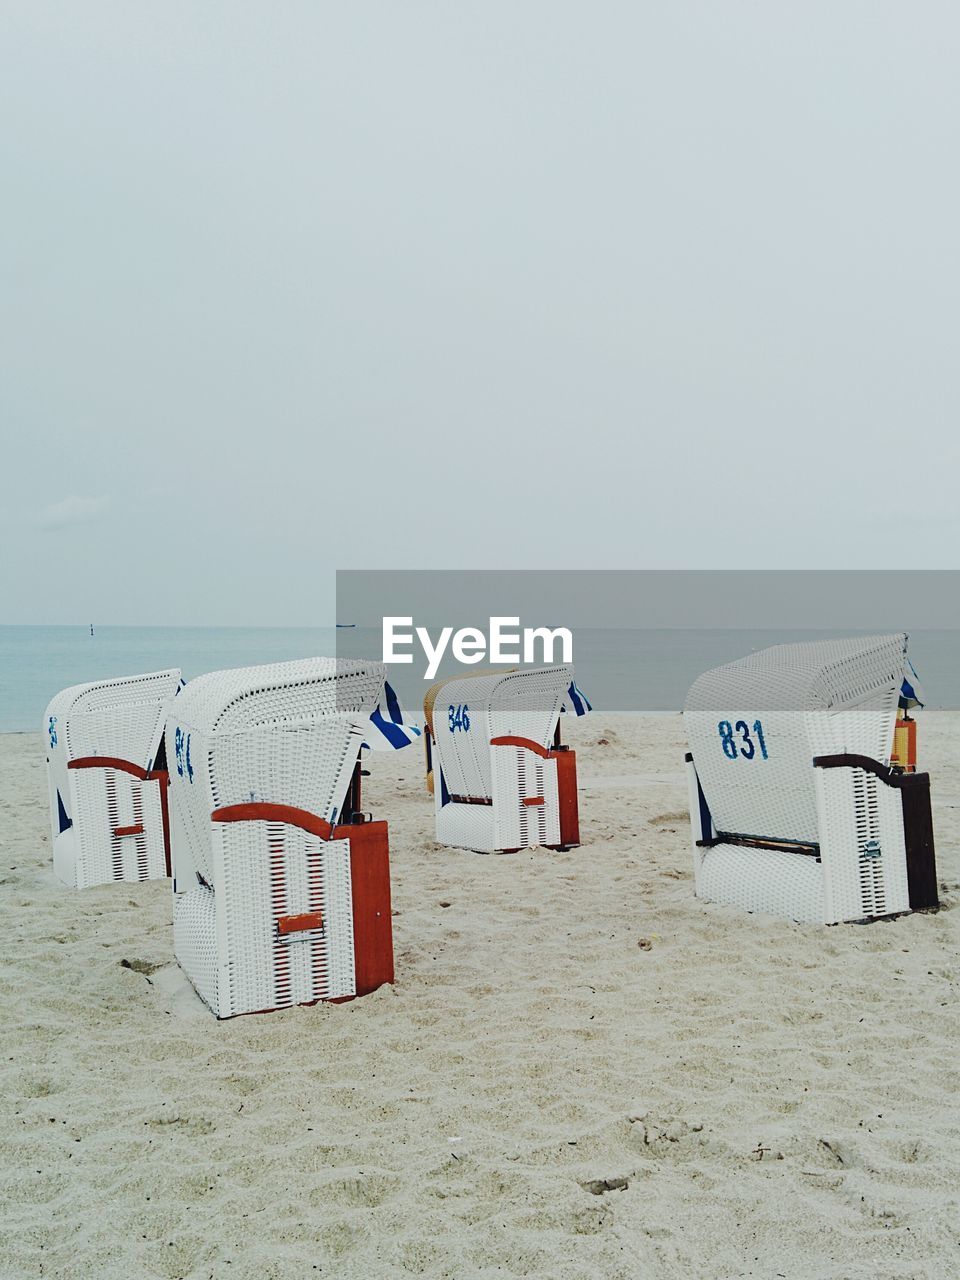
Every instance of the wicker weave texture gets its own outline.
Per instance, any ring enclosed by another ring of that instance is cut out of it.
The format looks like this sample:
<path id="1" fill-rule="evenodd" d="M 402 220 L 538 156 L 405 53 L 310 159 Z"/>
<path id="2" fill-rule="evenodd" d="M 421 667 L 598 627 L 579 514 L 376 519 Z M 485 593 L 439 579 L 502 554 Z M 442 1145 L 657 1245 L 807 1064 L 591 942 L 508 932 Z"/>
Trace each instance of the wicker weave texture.
<path id="1" fill-rule="evenodd" d="M 349 840 L 326 841 L 280 821 L 253 821 L 213 824 L 213 855 L 216 892 L 201 885 L 180 896 L 175 905 L 175 944 L 177 959 L 219 1019 L 356 994 Z M 282 918 L 319 912 L 322 926 L 284 936 L 277 927 Z"/>
<path id="2" fill-rule="evenodd" d="M 892 684 L 899 690 L 903 677 L 907 643 L 906 633 L 805 642 L 772 646 L 706 672 L 693 682 L 684 709 L 714 710 L 717 697 L 756 697 L 763 710 L 778 708 L 785 710 L 837 709 L 858 705 Z"/>
<path id="3" fill-rule="evenodd" d="M 175 946 L 177 958 L 203 998 L 220 1018 L 356 994 L 349 839 L 326 840 L 287 822 L 270 819 L 212 822 L 211 813 L 239 804 L 262 803 L 288 806 L 332 823 L 339 817 L 372 712 L 379 701 L 386 674 L 383 664 L 320 658 L 209 674 L 188 685 L 166 730 L 171 783 L 171 831 L 175 884 Z M 318 912 L 323 925 L 282 933 L 280 921 Z"/>
<path id="4" fill-rule="evenodd" d="M 545 748 L 550 745 L 560 712 L 561 703 L 574 674 L 571 665 L 526 669 L 492 675 L 467 676 L 445 682 L 433 706 L 435 764 L 439 762 L 449 793 L 488 798 L 492 796 L 492 765 L 489 744 L 492 738 L 500 736 L 521 736 Z M 469 728 L 463 727 L 462 708 L 468 708 Z M 461 712 L 459 726 L 451 728 L 451 718 L 456 721 L 458 708 Z"/>
<path id="5" fill-rule="evenodd" d="M 212 673 L 190 682 L 178 699 L 165 738 L 170 776 L 170 818 L 174 876 L 178 889 L 192 886 L 196 873 L 212 880 L 210 814 L 214 809 L 254 801 L 291 805 L 332 821 L 339 815 L 363 739 L 365 724 L 382 691 L 386 671 L 383 664 L 319 658 Z"/>
<path id="6" fill-rule="evenodd" d="M 201 731 L 208 736 L 301 721 L 310 722 L 332 715 L 353 713 L 367 717 L 374 710 L 387 673 L 383 663 L 316 657 L 300 660 L 213 672 L 189 681 L 177 704 L 178 723 L 185 728 Z"/>
<path id="7" fill-rule="evenodd" d="M 774 647 L 702 675 L 689 693 L 683 716 L 694 760 L 688 768 L 693 839 L 712 839 L 717 832 L 769 841 L 802 842 L 818 847 L 820 860 L 803 853 L 724 842 L 708 848 L 694 848 L 695 891 L 702 897 L 805 922 L 832 923 L 882 916 L 909 909 L 901 793 L 862 768 L 815 769 L 814 756 L 857 755 L 888 763 L 906 654 L 906 635 L 895 635 Z M 713 822 L 704 832 L 697 776 Z"/>
<path id="8" fill-rule="evenodd" d="M 889 759 L 906 649 L 906 636 L 901 635 L 777 646 L 703 674 L 691 688 L 684 709 L 684 726 L 697 769 L 717 830 L 776 839 L 817 840 L 818 818 L 815 778 L 810 765 L 814 756 L 842 752 L 864 754 L 883 762 Z M 728 730 L 734 753 L 724 743 Z"/>
<path id="9" fill-rule="evenodd" d="M 72 774 L 74 817 L 75 887 L 82 888 L 118 881 L 133 883 L 166 877 L 166 855 L 163 825 L 161 783 L 157 778 L 141 780 L 124 771 L 108 768 L 79 770 Z"/>
<path id="10" fill-rule="evenodd" d="M 435 802 L 436 838 L 439 843 L 455 848 L 460 848 L 480 852 L 494 852 L 501 847 L 515 847 L 517 846 L 498 846 L 493 806 L 458 804 L 451 803 L 441 806 L 438 794 Z"/>
<path id="11" fill-rule="evenodd" d="M 783 851 L 735 846 L 721 843 L 704 850 L 698 876 L 697 895 L 706 900 L 737 907 L 747 911 L 766 913 L 784 919 L 820 924 L 825 922 L 824 890 L 822 866 L 813 858 Z"/>
<path id="12" fill-rule="evenodd" d="M 63 788 L 66 784 L 66 765 L 69 760 L 95 755 L 113 756 L 126 760 L 145 770 L 152 768 L 162 736 L 167 707 L 176 694 L 180 683 L 180 670 L 172 669 L 72 686 L 55 695 L 46 709 L 43 726 L 49 764 L 55 779 Z"/>
<path id="13" fill-rule="evenodd" d="M 423 705 L 425 726 L 429 733 L 434 734 L 434 708 L 439 699 L 441 706 L 446 706 L 444 692 L 446 685 L 465 678 L 459 675 L 454 677 L 447 677 L 431 685 L 424 696 Z M 473 671 L 467 679 L 478 679 L 484 677 L 494 677 L 499 680 L 505 675 L 515 672 L 519 668 L 499 666 L 495 668 L 486 668 Z"/>
<path id="14" fill-rule="evenodd" d="M 218 986 L 220 943 L 217 916 L 217 899 L 211 887 L 197 884 L 187 892 L 176 895 L 174 899 L 173 920 L 174 953 L 178 962 L 205 1003 L 219 1016 L 220 1003 Z"/>
<path id="15" fill-rule="evenodd" d="M 575 673 L 568 665 L 482 673 L 441 682 L 430 690 L 434 765 L 442 773 L 443 785 L 434 787 L 437 839 L 442 843 L 482 852 L 560 844 L 560 826 L 556 762 L 520 745 L 492 746 L 492 739 L 507 737 L 523 738 L 546 751 L 550 748 L 564 697 Z M 491 802 L 487 804 L 443 802 L 445 795 Z"/>
<path id="16" fill-rule="evenodd" d="M 58 693 L 48 705 L 43 723 L 47 760 L 51 829 L 55 852 L 55 871 L 66 883 L 82 888 L 119 879 L 130 881 L 166 876 L 158 782 L 141 783 L 125 773 L 109 769 L 70 770 L 69 761 L 95 756 L 125 760 L 141 770 L 151 770 L 159 750 L 166 713 L 180 686 L 180 670 L 171 669 L 72 686 Z M 126 838 L 122 852 L 116 849 L 115 827 L 138 824 L 132 813 L 142 811 L 145 835 Z M 60 805 L 72 827 L 61 833 Z M 127 816 L 115 823 L 109 815 L 116 812 Z"/>
<path id="17" fill-rule="evenodd" d="M 820 812 L 820 850 L 825 880 L 824 922 L 830 923 L 884 916 L 910 910 L 901 795 L 897 789 L 886 786 L 877 777 L 858 768 L 815 770 Z"/>
<path id="18" fill-rule="evenodd" d="M 560 844 L 559 793 L 556 759 L 547 759 L 523 747 L 497 746 L 490 748 L 492 760 L 492 804 L 453 803 L 441 804 L 439 792 L 435 793 L 436 830 L 438 842 L 455 847 L 486 853 L 540 846 L 554 847 Z"/>
<path id="19" fill-rule="evenodd" d="M 534 846 L 557 846 L 560 842 L 559 802 L 556 759 L 547 759 L 523 747 L 511 746 L 493 746 L 490 751 L 493 764 L 493 810 L 495 817 L 495 849 L 516 849 Z"/>
<path id="20" fill-rule="evenodd" d="M 341 808 L 361 746 L 362 731 L 349 716 L 333 715 L 312 725 L 275 727 L 206 739 L 198 733 L 190 742 L 192 776 L 185 763 L 171 762 L 171 816 L 175 874 L 179 885 L 192 879 L 191 872 L 199 872 L 208 880 L 212 878 L 210 815 L 213 810 L 240 803 L 261 802 L 288 804 L 332 821 Z"/>

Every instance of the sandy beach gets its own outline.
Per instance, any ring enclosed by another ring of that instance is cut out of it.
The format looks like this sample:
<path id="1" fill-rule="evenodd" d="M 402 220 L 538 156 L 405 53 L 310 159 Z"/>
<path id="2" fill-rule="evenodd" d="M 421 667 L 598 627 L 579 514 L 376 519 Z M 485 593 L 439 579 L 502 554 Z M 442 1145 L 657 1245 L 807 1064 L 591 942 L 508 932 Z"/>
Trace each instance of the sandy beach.
<path id="1" fill-rule="evenodd" d="M 0 842 L 3 1048 L 0 1117 L 0 1272 L 5 1278 L 299 1280 L 305 1277 L 548 1277 L 552 1280 L 773 1277 L 941 1280 L 960 1273 L 960 1016 L 956 962 L 960 940 L 960 712 L 921 716 L 921 766 L 931 770 L 943 910 L 865 926 L 802 927 L 698 902 L 693 895 L 680 716 L 592 716 L 568 728 L 580 768 L 582 849 L 486 857 L 437 847 L 418 749 L 374 757 L 364 799 L 375 816 L 390 820 L 397 983 L 360 1001 L 215 1022 L 173 962 L 169 882 L 71 892 L 53 877 L 40 735 L 0 736 Z"/>

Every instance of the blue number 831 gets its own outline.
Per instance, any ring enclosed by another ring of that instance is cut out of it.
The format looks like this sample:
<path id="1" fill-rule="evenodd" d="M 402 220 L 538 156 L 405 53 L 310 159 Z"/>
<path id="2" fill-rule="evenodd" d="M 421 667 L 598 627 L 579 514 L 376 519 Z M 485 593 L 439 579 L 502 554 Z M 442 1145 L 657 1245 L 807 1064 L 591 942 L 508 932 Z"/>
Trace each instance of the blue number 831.
<path id="1" fill-rule="evenodd" d="M 718 731 L 725 756 L 732 761 L 742 757 L 750 761 L 757 757 L 757 749 L 759 745 L 759 757 L 766 761 L 768 754 L 761 721 L 758 719 L 754 721 L 751 729 L 744 720 L 737 720 L 734 725 L 728 720 L 719 721 Z M 741 744 L 738 744 L 734 737 L 735 733 L 740 735 Z M 751 732 L 756 735 L 756 743 L 751 736 Z"/>

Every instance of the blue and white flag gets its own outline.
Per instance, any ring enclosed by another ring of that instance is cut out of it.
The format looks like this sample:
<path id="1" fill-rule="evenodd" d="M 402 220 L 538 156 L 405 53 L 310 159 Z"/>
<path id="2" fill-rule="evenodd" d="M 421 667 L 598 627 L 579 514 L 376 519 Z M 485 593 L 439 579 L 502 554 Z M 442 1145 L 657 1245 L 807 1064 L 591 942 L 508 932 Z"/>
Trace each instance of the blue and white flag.
<path id="1" fill-rule="evenodd" d="M 908 709 L 914 706 L 923 706 L 926 702 L 926 696 L 921 686 L 912 662 L 907 658 L 905 663 L 899 701 L 901 708 Z"/>
<path id="2" fill-rule="evenodd" d="M 592 706 L 584 693 L 577 685 L 575 681 L 571 681 L 561 705 L 561 710 L 571 713 L 579 717 L 592 711 Z"/>
<path id="3" fill-rule="evenodd" d="M 369 723 L 364 726 L 365 736 L 363 746 L 375 751 L 398 750 L 409 745 L 421 737 L 422 729 L 418 724 L 408 719 L 396 694 L 389 683 L 385 681 L 377 706 L 369 718 Z"/>

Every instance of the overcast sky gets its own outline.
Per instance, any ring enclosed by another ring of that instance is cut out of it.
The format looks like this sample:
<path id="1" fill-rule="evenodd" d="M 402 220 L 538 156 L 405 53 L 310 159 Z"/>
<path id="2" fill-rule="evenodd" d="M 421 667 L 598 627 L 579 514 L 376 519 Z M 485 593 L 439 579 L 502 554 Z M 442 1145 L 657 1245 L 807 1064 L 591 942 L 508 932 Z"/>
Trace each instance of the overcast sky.
<path id="1" fill-rule="evenodd" d="M 333 570 L 340 568 L 956 567 L 957 561 L 960 12 L 954 4 L 814 3 L 273 3 L 4 3 L 0 7 L 0 436 L 0 622 L 325 624 L 333 617 Z"/>

